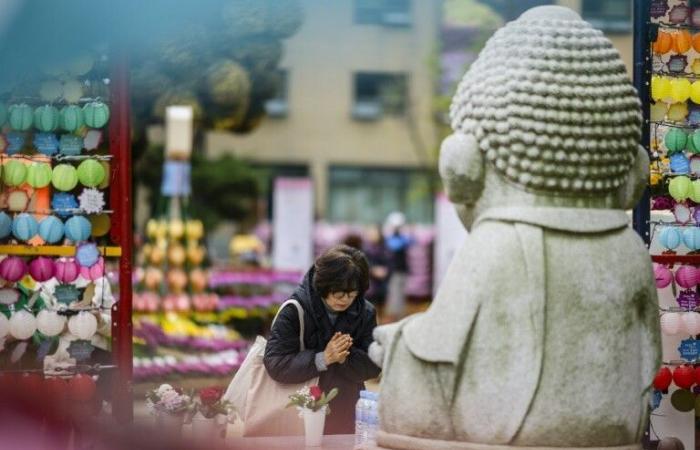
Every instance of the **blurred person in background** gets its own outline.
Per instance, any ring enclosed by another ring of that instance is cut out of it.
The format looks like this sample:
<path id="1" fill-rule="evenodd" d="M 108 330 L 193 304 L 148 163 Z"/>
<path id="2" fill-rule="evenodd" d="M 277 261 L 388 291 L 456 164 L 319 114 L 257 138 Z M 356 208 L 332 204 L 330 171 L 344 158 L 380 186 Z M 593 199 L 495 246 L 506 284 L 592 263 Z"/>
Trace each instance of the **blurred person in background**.
<path id="1" fill-rule="evenodd" d="M 388 320 L 393 321 L 399 320 L 406 315 L 406 283 L 409 270 L 407 254 L 410 246 L 412 242 L 409 236 L 404 233 L 403 228 L 405 225 L 405 216 L 399 212 L 393 212 L 387 218 L 385 228 L 387 232 L 387 237 L 385 242 L 389 257 L 389 272 L 385 313 Z"/>
<path id="2" fill-rule="evenodd" d="M 380 225 L 376 225 L 367 229 L 367 242 L 364 247 L 364 251 L 369 263 L 370 287 L 367 294 L 367 298 L 376 306 L 384 306 L 387 293 L 387 284 L 389 273 L 389 257 Z"/>

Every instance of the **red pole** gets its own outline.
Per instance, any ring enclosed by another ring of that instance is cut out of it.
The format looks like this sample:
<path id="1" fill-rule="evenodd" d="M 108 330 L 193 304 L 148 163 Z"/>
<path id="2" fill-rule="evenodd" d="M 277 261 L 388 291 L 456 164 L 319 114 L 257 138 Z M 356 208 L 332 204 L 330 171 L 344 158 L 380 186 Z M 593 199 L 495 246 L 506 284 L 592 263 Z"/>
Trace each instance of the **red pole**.
<path id="1" fill-rule="evenodd" d="M 133 365 L 132 354 L 132 256 L 133 236 L 132 213 L 132 184 L 130 130 L 130 103 L 128 79 L 128 62 L 125 54 L 117 54 L 113 61 L 111 80 L 111 118 L 109 128 L 110 152 L 113 156 L 110 196 L 110 204 L 113 210 L 111 234 L 112 241 L 121 248 L 121 256 L 119 262 L 119 300 L 112 309 L 112 343 L 113 357 L 117 366 L 117 374 L 115 378 L 114 395 L 112 403 L 114 418 L 121 423 L 133 422 L 133 403 L 132 380 Z"/>

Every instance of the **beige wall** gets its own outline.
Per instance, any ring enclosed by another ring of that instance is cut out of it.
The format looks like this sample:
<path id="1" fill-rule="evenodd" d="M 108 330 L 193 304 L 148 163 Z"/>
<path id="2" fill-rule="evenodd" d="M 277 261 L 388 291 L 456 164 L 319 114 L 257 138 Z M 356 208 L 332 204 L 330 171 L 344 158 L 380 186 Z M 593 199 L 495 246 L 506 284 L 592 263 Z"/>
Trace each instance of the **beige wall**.
<path id="1" fill-rule="evenodd" d="M 391 28 L 380 26 L 353 24 L 352 1 L 303 0 L 306 18 L 299 32 L 285 43 L 285 52 L 281 67 L 288 70 L 288 117 L 280 119 L 268 119 L 250 135 L 240 136 L 227 133 L 209 132 L 206 139 L 206 151 L 212 156 L 225 152 L 232 152 L 238 156 L 264 162 L 304 163 L 309 165 L 315 185 L 316 208 L 319 215 L 325 212 L 327 188 L 327 167 L 333 164 L 402 167 L 432 166 L 436 136 L 431 113 L 433 88 L 429 59 L 436 50 L 441 9 L 439 0 L 412 0 L 413 26 L 406 28 Z M 374 122 L 359 122 L 350 118 L 353 99 L 353 74 L 357 71 L 406 72 L 409 78 L 409 114 L 404 117 L 386 117 Z M 413 140 L 409 128 L 412 121 L 416 124 Z"/>

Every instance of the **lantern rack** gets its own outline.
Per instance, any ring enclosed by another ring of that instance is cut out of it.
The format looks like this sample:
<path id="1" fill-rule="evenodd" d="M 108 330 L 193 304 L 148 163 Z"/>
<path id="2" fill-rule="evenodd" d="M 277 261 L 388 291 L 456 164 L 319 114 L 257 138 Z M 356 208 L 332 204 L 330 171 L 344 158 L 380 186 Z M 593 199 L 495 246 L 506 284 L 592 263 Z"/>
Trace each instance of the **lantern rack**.
<path id="1" fill-rule="evenodd" d="M 656 255 L 651 255 L 652 261 L 660 264 L 667 265 L 681 264 L 682 265 L 700 265 L 700 254 L 685 255 L 669 254 L 658 254 Z"/>
<path id="2" fill-rule="evenodd" d="M 700 27 L 691 25 L 683 24 L 674 24 L 663 22 L 647 22 L 646 25 L 651 28 L 658 28 L 681 29 L 685 29 L 697 31 L 700 31 Z"/>
<path id="3" fill-rule="evenodd" d="M 62 367 L 59 366 L 52 369 L 52 374 L 56 373 L 65 372 L 67 374 L 71 374 L 93 372 L 99 372 L 106 370 L 116 369 L 117 365 L 104 365 L 99 363 L 92 365 L 84 364 Z M 43 373 L 45 369 L 0 369 L 0 373 Z"/>
<path id="4" fill-rule="evenodd" d="M 680 72 L 680 73 L 669 71 L 654 71 L 653 74 L 658 75 L 676 78 L 687 78 L 693 80 L 700 80 L 700 75 L 690 73 Z M 657 123 L 656 121 L 651 123 Z"/>
<path id="5" fill-rule="evenodd" d="M 47 256 L 70 257 L 75 256 L 77 246 L 60 246 L 44 245 L 40 246 L 22 245 L 15 245 L 9 244 L 7 245 L 0 245 L 0 254 L 26 256 Z M 98 250 L 102 256 L 109 257 L 122 257 L 122 248 L 115 246 L 97 246 Z"/>
<path id="6" fill-rule="evenodd" d="M 658 126 L 664 126 L 672 128 L 686 129 L 690 129 L 694 130 L 696 129 L 700 129 L 700 124 L 693 125 L 687 124 L 682 124 L 678 122 L 666 121 L 651 121 L 648 123 Z M 699 81 L 700 80 L 700 76 L 698 76 Z"/>
<path id="7" fill-rule="evenodd" d="M 64 161 L 81 161 L 90 159 L 94 160 L 107 161 L 111 160 L 115 157 L 112 155 L 102 155 L 98 154 L 86 155 L 57 155 L 51 156 L 39 154 L 37 155 L 26 155 L 22 154 L 8 155 L 0 155 L 0 160 L 22 159 L 32 161 L 46 161 L 50 160 L 59 162 Z"/>

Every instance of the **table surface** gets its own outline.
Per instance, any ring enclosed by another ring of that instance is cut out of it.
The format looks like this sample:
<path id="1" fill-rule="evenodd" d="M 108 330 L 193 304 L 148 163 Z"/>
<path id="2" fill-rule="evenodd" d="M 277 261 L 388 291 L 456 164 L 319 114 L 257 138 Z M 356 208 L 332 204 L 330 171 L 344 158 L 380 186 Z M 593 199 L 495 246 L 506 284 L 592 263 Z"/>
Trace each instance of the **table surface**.
<path id="1" fill-rule="evenodd" d="M 355 435 L 325 435 L 323 439 L 321 447 L 305 447 L 304 436 L 257 437 L 237 437 L 227 439 L 227 447 L 234 449 L 304 449 L 308 448 L 319 449 L 333 449 L 352 450 L 355 446 Z"/>

